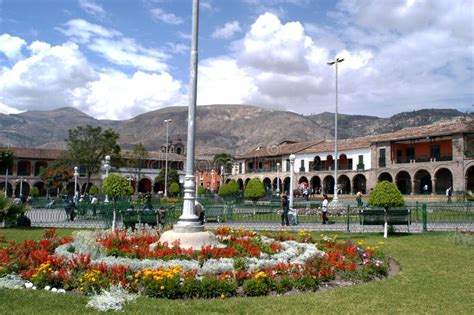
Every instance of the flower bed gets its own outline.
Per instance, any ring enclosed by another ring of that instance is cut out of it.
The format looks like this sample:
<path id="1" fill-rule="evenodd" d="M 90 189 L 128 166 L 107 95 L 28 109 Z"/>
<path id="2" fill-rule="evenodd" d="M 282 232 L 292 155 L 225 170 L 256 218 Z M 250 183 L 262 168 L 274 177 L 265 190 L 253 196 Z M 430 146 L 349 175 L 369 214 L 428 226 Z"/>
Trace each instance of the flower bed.
<path id="1" fill-rule="evenodd" d="M 131 293 L 143 294 L 151 297 L 178 298 L 224 298 L 232 296 L 256 296 L 274 293 L 280 294 L 290 291 L 300 291 L 317 290 L 321 283 L 341 279 L 357 282 L 385 276 L 388 271 L 388 264 L 378 247 L 347 241 L 338 241 L 336 237 L 321 236 L 316 240 L 312 234 L 302 231 L 295 235 L 284 231 L 259 233 L 222 227 L 213 232 L 226 247 L 222 248 L 208 246 L 195 251 L 180 248 L 178 243 L 171 245 L 158 243 L 159 234 L 156 230 L 101 232 L 79 231 L 71 238 L 58 238 L 52 230 L 47 230 L 42 241 L 26 241 L 21 244 L 11 243 L 9 247 L 0 250 L 0 277 L 16 273 L 32 287 L 61 289 L 86 294 L 96 294 L 114 287 L 119 287 Z"/>

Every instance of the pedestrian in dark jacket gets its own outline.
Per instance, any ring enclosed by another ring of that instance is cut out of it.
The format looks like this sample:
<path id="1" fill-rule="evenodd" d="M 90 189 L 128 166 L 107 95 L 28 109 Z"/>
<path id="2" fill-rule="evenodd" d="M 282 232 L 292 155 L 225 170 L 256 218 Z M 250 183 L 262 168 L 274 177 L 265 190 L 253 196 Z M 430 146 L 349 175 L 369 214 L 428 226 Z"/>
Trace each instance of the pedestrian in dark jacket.
<path id="1" fill-rule="evenodd" d="M 286 195 L 282 196 L 282 209 L 283 211 L 281 215 L 282 225 L 282 226 L 287 225 L 285 226 L 289 226 L 289 220 L 288 216 L 289 208 L 289 203 L 288 199 Z"/>

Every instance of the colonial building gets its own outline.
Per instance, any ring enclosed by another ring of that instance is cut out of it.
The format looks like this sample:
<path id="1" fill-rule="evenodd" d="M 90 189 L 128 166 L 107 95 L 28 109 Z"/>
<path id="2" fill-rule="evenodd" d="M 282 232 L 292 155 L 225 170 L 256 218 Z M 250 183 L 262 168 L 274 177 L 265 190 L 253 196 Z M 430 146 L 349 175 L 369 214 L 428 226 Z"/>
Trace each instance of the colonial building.
<path id="1" fill-rule="evenodd" d="M 47 194 L 47 188 L 44 181 L 39 177 L 41 169 L 52 165 L 65 152 L 61 150 L 26 148 L 16 148 L 14 147 L 9 149 L 15 153 L 15 159 L 13 165 L 8 171 L 8 178 L 6 183 L 6 169 L 0 169 L 0 190 L 4 190 L 7 187 L 8 196 L 28 195 L 32 186 L 37 188 L 43 196 Z M 147 157 L 142 160 L 140 167 L 134 166 L 135 162 L 130 160 L 130 151 L 125 150 L 121 151 L 124 158 L 124 166 L 118 167 L 111 165 L 113 171 L 116 171 L 127 177 L 131 186 L 139 192 L 162 192 L 164 188 L 155 183 L 155 179 L 168 162 L 168 169 L 172 169 L 178 172 L 180 184 L 184 183 L 186 157 L 184 154 L 184 146 L 180 146 L 178 142 L 171 142 L 169 152 L 149 152 Z M 220 182 L 220 174 L 216 172 L 211 172 L 212 168 L 212 159 L 205 157 L 198 157 L 197 166 L 201 168 L 196 170 L 196 176 L 206 178 L 206 181 L 202 181 L 201 185 L 212 185 L 213 189 L 218 189 Z M 79 169 L 78 186 L 78 191 L 87 192 L 90 187 L 87 187 L 85 170 L 82 166 L 78 165 Z M 54 195 L 65 188 L 70 192 L 74 192 L 74 177 L 67 182 L 61 183 L 59 188 L 49 192 Z M 91 184 L 99 186 L 105 175 L 105 171 L 103 168 L 99 174 L 94 174 L 91 178 Z M 74 169 L 64 170 L 72 177 Z M 0 152 L 8 148 L 0 147 Z M 170 149 L 173 144 L 173 150 Z"/>
<path id="2" fill-rule="evenodd" d="M 295 154 L 294 177 L 295 189 L 306 185 L 315 192 L 333 194 L 334 190 L 334 167 L 337 159 L 337 185 L 339 192 L 343 194 L 368 193 L 378 181 L 387 180 L 394 182 L 403 194 L 409 195 L 420 194 L 444 194 L 447 188 L 451 187 L 456 192 L 474 191 L 474 121 L 461 119 L 455 121 L 405 129 L 393 133 L 342 140 L 338 140 L 338 157 L 334 156 L 335 151 L 334 140 L 329 140 L 299 143 L 285 143 L 275 146 L 257 149 L 236 156 L 232 176 L 243 187 L 252 178 L 259 178 L 268 189 L 290 192 L 290 154 Z"/>

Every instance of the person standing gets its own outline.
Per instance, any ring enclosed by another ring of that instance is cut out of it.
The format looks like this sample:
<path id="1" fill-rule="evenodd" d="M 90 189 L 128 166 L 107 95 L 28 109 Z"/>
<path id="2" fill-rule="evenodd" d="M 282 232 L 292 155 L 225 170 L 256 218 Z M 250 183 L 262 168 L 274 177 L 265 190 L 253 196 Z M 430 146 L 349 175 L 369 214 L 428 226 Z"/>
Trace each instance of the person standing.
<path id="1" fill-rule="evenodd" d="M 323 197 L 324 198 L 322 204 L 322 216 L 323 224 L 327 224 L 329 220 L 328 217 L 328 205 L 329 203 L 328 198 L 326 194 L 324 194 Z"/>
<path id="2" fill-rule="evenodd" d="M 356 197 L 357 207 L 360 208 L 363 206 L 362 198 L 362 194 L 359 190 L 359 192 L 357 192 Z"/>
<path id="3" fill-rule="evenodd" d="M 450 203 L 451 203 L 452 193 L 452 188 L 450 187 L 446 190 L 447 202 Z"/>
<path id="4" fill-rule="evenodd" d="M 288 216 L 289 208 L 289 203 L 288 198 L 285 194 L 283 197 L 282 195 L 282 209 L 283 211 L 281 215 L 281 225 L 284 226 L 284 225 L 289 226 L 289 220 Z"/>

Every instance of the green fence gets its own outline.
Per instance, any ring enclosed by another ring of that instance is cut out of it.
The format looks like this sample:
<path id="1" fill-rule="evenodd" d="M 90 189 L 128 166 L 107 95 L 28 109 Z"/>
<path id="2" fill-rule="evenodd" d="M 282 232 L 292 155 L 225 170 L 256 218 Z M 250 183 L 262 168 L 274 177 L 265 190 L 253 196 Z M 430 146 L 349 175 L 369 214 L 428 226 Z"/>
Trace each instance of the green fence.
<path id="1" fill-rule="evenodd" d="M 32 226 L 61 227 L 107 228 L 111 226 L 114 207 L 116 211 L 117 226 L 123 226 L 124 216 L 138 215 L 145 205 L 125 199 L 115 203 L 111 202 L 107 203 L 101 202 L 94 206 L 87 202 L 80 204 L 75 208 L 73 216 L 66 209 L 65 200 L 57 199 L 52 205 L 50 200 L 43 200 L 39 199 L 31 203 L 30 209 L 26 214 L 32 222 Z M 197 199 L 202 203 L 206 214 L 205 222 L 232 223 L 281 223 L 281 207 L 278 200 L 267 200 L 255 203 L 250 201 L 240 202 L 224 200 L 216 198 L 210 198 L 202 199 Z M 474 203 L 467 201 L 451 202 L 453 203 L 442 202 L 420 203 L 422 202 L 409 203 L 405 206 L 411 210 L 412 224 L 422 224 L 425 231 L 432 225 L 452 224 L 467 225 L 474 223 Z M 359 214 L 359 209 L 355 202 L 342 204 L 337 210 L 329 209 L 329 218 L 332 223 L 347 226 L 347 230 L 351 230 L 351 226 L 360 225 Z M 298 201 L 293 204 L 297 214 L 297 223 L 318 224 L 322 222 L 321 218 L 320 201 Z M 156 214 L 160 211 L 164 211 L 164 226 L 171 226 L 177 222 L 182 213 L 183 206 L 182 202 L 174 203 L 162 203 L 156 198 L 152 203 L 151 210 Z M 290 212 L 290 221 L 292 221 L 292 212 Z M 150 211 L 146 215 L 150 217 Z"/>

